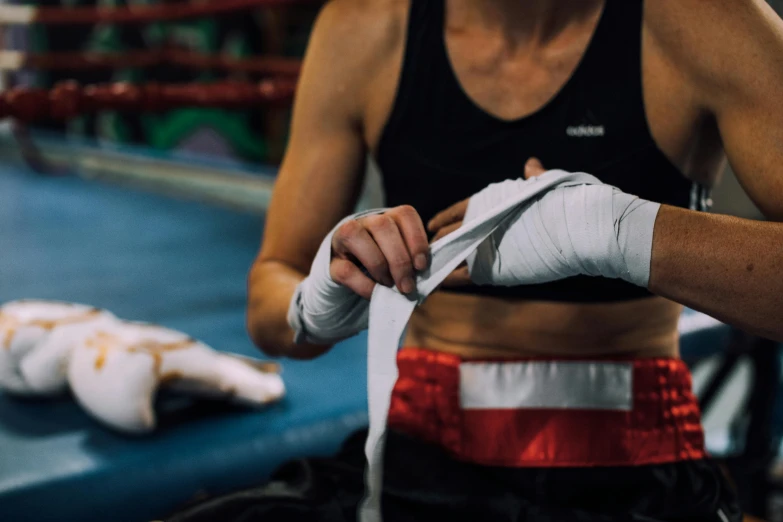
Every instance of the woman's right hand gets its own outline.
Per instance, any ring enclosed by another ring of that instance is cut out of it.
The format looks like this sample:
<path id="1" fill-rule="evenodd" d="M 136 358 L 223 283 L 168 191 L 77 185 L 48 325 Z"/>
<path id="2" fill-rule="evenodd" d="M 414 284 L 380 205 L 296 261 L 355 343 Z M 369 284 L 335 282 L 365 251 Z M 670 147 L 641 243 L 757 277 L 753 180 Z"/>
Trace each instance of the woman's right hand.
<path id="1" fill-rule="evenodd" d="M 332 240 L 332 258 L 330 266 L 330 275 L 333 280 L 366 299 L 370 299 L 376 282 L 389 287 L 396 286 L 401 293 L 409 294 L 415 291 L 415 273 L 427 267 L 429 260 L 429 247 L 427 235 L 422 221 L 417 211 L 411 206 L 405 205 L 393 208 L 383 213 L 366 216 L 345 222 L 334 234 Z"/>

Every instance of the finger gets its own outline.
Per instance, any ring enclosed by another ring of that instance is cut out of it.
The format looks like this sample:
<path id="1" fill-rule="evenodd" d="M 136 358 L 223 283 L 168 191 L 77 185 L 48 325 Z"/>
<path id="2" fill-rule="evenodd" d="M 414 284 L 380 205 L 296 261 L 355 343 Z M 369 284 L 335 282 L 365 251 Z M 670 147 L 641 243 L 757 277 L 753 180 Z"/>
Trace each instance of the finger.
<path id="1" fill-rule="evenodd" d="M 382 214 L 368 217 L 362 222 L 385 257 L 386 263 L 396 286 L 403 294 L 409 294 L 415 290 L 414 269 L 412 260 L 396 222 L 390 215 Z"/>
<path id="2" fill-rule="evenodd" d="M 457 203 L 435 215 L 429 222 L 427 227 L 430 232 L 434 232 L 446 225 L 462 220 L 467 210 L 469 199 L 466 199 Z"/>
<path id="3" fill-rule="evenodd" d="M 334 258 L 330 265 L 330 275 L 334 281 L 348 288 L 365 299 L 370 300 L 376 283 L 371 279 L 357 266 L 352 262 L 346 259 L 340 258 Z"/>
<path id="4" fill-rule="evenodd" d="M 472 283 L 467 265 L 459 267 L 446 277 L 440 286 L 446 288 L 462 287 L 472 285 Z"/>
<path id="5" fill-rule="evenodd" d="M 424 270 L 428 264 L 428 257 L 429 247 L 427 235 L 422 220 L 418 213 L 413 207 L 408 206 L 404 206 L 396 209 L 391 215 L 395 221 L 405 243 L 416 270 Z"/>
<path id="6" fill-rule="evenodd" d="M 525 169 L 524 174 L 526 179 L 528 179 L 539 176 L 547 171 L 546 170 L 541 162 L 536 157 L 532 157 L 525 163 Z"/>
<path id="7" fill-rule="evenodd" d="M 366 269 L 372 279 L 389 287 L 394 286 L 394 281 L 390 273 L 386 258 L 373 237 L 363 224 L 356 221 L 348 221 L 334 234 L 332 247 L 335 253 L 341 258 L 346 259 L 351 263 L 353 258 Z"/>
<path id="8" fill-rule="evenodd" d="M 461 227 L 463 221 L 458 221 L 458 222 L 450 224 L 439 229 L 433 238 L 433 242 L 447 235 Z"/>

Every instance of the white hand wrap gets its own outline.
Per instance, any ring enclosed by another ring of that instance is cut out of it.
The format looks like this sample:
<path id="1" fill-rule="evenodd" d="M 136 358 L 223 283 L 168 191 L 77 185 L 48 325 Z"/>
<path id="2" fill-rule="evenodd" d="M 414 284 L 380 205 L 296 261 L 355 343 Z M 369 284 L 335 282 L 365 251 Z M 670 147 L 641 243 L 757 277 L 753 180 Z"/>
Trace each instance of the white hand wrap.
<path id="1" fill-rule="evenodd" d="M 28 300 L 8 302 L 0 308 L 0 390 L 19 395 L 51 395 L 63 392 L 67 389 L 67 367 L 73 348 L 85 337 L 98 328 L 113 324 L 118 319 L 109 312 L 85 305 L 47 301 Z"/>
<path id="2" fill-rule="evenodd" d="M 98 329 L 75 346 L 68 369 L 68 381 L 77 400 L 87 412 L 103 423 L 118 430 L 131 433 L 142 433 L 154 430 L 156 423 L 154 400 L 158 388 L 162 386 L 200 396 L 228 399 L 248 406 L 261 406 L 282 398 L 285 391 L 283 381 L 277 373 L 225 353 L 218 352 L 180 332 L 153 325 L 118 321 L 111 327 Z"/>
<path id="3" fill-rule="evenodd" d="M 511 286 L 542 283 L 579 275 L 599 276 L 622 279 L 645 288 L 649 282 L 653 229 L 660 205 L 625 193 L 588 175 L 582 175 L 585 183 L 577 186 L 559 186 L 517 208 L 477 250 L 467 258 L 472 281 L 484 285 Z M 490 185 L 470 199 L 464 221 L 475 219 L 513 197 L 526 185 L 534 181 L 519 179 Z M 563 171 L 550 171 L 540 177 L 546 179 Z"/>
<path id="4" fill-rule="evenodd" d="M 495 185 L 471 198 L 468 213 L 461 227 L 431 245 L 431 266 L 417 277 L 417 297 L 402 295 L 395 289 L 376 284 L 370 305 L 368 348 L 368 395 L 370 427 L 365 450 L 368 461 L 365 496 L 360 512 L 361 522 L 379 522 L 381 518 L 382 469 L 385 428 L 392 390 L 398 376 L 396 355 L 412 312 L 464 259 L 471 257 L 472 276 L 482 282 L 497 284 L 537 283 L 583 273 L 623 278 L 645 286 L 648 278 L 653 226 L 658 206 L 616 192 L 588 174 L 551 171 L 545 175 L 525 181 L 512 181 Z"/>
<path id="5" fill-rule="evenodd" d="M 386 209 L 374 209 L 352 215 L 344 219 L 334 227 L 321 244 L 312 264 L 310 273 L 297 287 L 289 307 L 287 319 L 295 334 L 294 343 L 309 343 L 328 344 L 350 337 L 367 328 L 368 318 L 369 302 L 349 289 L 333 281 L 330 274 L 331 254 L 331 245 L 334 234 L 345 222 L 370 215 L 383 213 Z"/>

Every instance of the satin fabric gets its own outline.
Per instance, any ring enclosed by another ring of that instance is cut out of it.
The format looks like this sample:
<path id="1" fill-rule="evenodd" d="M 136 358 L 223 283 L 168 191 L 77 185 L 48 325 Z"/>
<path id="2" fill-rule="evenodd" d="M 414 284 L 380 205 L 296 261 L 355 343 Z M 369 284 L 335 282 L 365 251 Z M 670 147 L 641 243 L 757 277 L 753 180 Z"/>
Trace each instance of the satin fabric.
<path id="1" fill-rule="evenodd" d="M 570 360 L 548 361 L 545 372 L 527 372 L 526 378 L 530 380 L 546 378 L 556 382 L 561 374 L 562 389 L 557 398 L 561 404 L 550 403 L 547 407 L 517 408 L 463 408 L 465 386 L 460 383 L 460 367 L 481 361 L 463 361 L 457 356 L 425 350 L 408 348 L 398 353 L 399 377 L 393 391 L 388 418 L 388 427 L 442 448 L 454 459 L 489 466 L 544 467 L 634 466 L 702 459 L 706 456 L 699 407 L 692 389 L 691 375 L 686 365 L 679 359 L 662 359 L 584 361 Z M 606 380 L 600 379 L 602 366 L 618 367 L 618 363 L 627 364 L 632 371 L 630 411 L 621 400 L 616 408 L 606 405 L 600 408 L 584 407 L 584 397 L 591 395 L 590 387 L 606 387 Z M 485 372 L 487 395 L 497 395 L 493 388 L 504 367 L 516 362 L 485 361 L 488 365 L 497 367 L 497 372 Z M 585 373 L 585 379 L 574 379 L 574 369 Z M 481 384 L 472 382 L 469 387 L 476 388 Z M 570 372 L 561 370 L 566 364 Z M 534 388 L 537 383 L 525 382 Z"/>

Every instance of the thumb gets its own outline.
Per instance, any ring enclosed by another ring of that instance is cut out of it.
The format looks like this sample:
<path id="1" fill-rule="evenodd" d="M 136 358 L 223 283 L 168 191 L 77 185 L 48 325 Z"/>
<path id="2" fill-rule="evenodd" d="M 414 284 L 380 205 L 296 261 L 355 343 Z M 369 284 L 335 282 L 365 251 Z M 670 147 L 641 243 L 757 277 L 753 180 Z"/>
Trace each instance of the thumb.
<path id="1" fill-rule="evenodd" d="M 541 162 L 536 157 L 532 157 L 525 163 L 524 173 L 524 177 L 527 179 L 539 176 L 545 172 L 546 170 Z"/>

